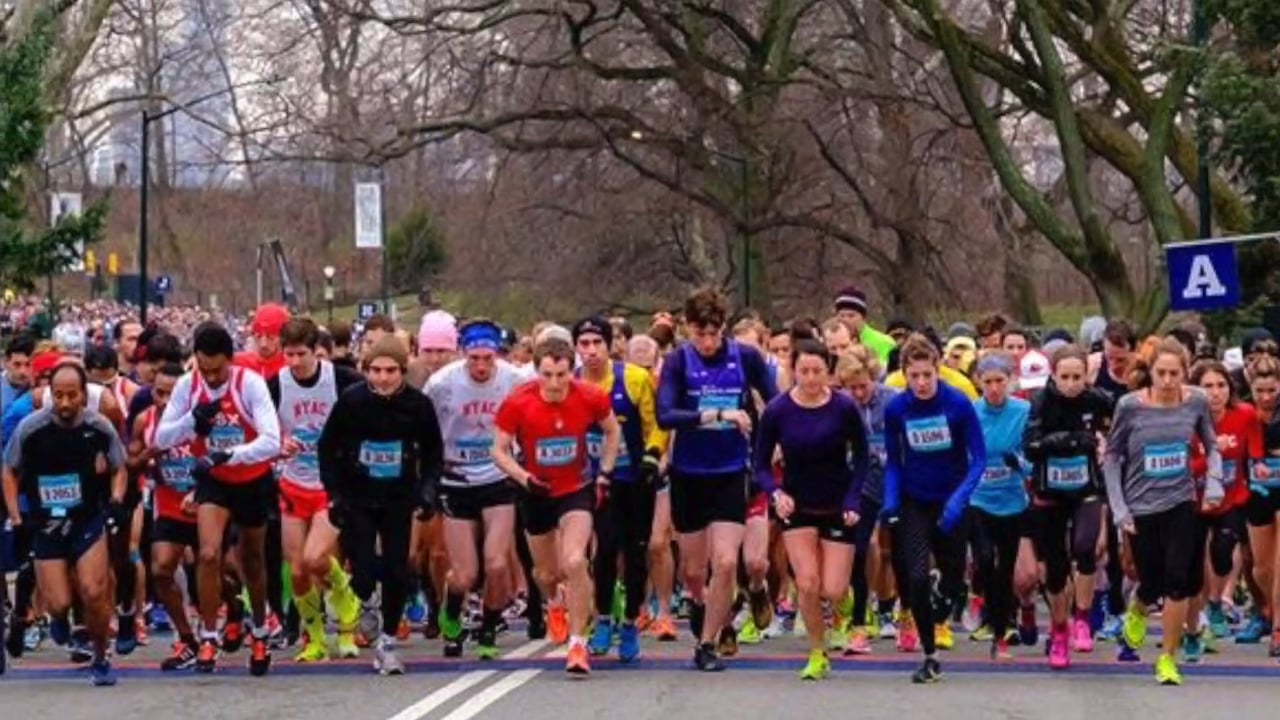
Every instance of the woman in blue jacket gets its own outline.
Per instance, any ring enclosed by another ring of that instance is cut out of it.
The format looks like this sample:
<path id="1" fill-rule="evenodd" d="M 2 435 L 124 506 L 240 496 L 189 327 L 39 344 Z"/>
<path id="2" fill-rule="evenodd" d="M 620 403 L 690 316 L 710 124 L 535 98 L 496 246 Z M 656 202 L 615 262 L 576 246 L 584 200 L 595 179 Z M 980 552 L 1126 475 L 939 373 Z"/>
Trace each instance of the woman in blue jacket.
<path id="1" fill-rule="evenodd" d="M 963 587 L 964 545 L 953 534 L 984 471 L 987 453 L 981 427 L 972 403 L 958 391 L 938 382 L 939 349 L 923 336 L 913 334 L 901 348 L 902 365 L 907 379 L 907 390 L 894 398 L 885 409 L 885 428 L 887 457 L 884 505 L 880 514 L 895 527 L 894 545 L 902 593 L 918 628 L 925 656 L 923 664 L 913 676 L 913 683 L 931 683 L 941 679 L 941 667 L 936 657 L 935 622 L 944 621 L 950 615 L 949 600 L 958 596 Z M 930 578 L 931 556 L 941 575 L 939 594 L 943 607 L 934 608 Z"/>

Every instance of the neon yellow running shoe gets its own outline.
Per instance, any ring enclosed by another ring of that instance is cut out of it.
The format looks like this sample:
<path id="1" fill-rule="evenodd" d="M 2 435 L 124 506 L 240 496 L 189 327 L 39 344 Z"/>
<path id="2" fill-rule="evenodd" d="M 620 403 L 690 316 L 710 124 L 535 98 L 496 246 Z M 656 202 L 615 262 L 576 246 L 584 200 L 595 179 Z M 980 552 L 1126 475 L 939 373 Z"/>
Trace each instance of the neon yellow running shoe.
<path id="1" fill-rule="evenodd" d="M 1169 686 L 1179 686 L 1183 684 L 1183 680 L 1180 672 L 1174 659 L 1171 655 L 1162 653 L 1158 658 L 1155 664 L 1155 679 L 1159 684 Z"/>
<path id="2" fill-rule="evenodd" d="M 985 624 L 974 630 L 970 635 L 970 640 L 976 642 L 991 642 L 994 638 L 994 634 L 990 626 Z"/>
<path id="3" fill-rule="evenodd" d="M 842 650 L 849 644 L 849 634 L 845 629 L 845 623 L 839 622 L 839 618 L 836 618 L 831 628 L 827 631 L 826 635 L 827 647 L 832 650 Z"/>
<path id="4" fill-rule="evenodd" d="M 1147 632 L 1147 614 L 1146 607 L 1136 597 L 1130 604 L 1123 618 L 1123 635 L 1126 643 L 1130 649 L 1139 650 L 1143 646 Z"/>
<path id="5" fill-rule="evenodd" d="M 339 658 L 346 659 L 359 658 L 360 650 L 356 642 L 354 632 L 342 632 L 340 631 L 337 636 L 337 654 Z"/>
<path id="6" fill-rule="evenodd" d="M 938 649 L 943 650 L 949 650 L 953 649 L 955 643 L 952 629 L 948 623 L 942 623 L 935 626 L 935 642 Z"/>
<path id="7" fill-rule="evenodd" d="M 295 662 L 300 663 L 319 663 L 329 661 L 329 654 L 324 635 L 322 634 L 318 636 L 309 636 L 308 642 L 304 648 L 295 656 Z"/>
<path id="8" fill-rule="evenodd" d="M 806 680 L 818 680 L 827 677 L 830 672 L 830 661 L 823 650 L 812 650 L 809 655 L 808 662 L 801 670 L 799 674 L 801 679 Z"/>
<path id="9" fill-rule="evenodd" d="M 761 643 L 764 639 L 760 630 L 756 625 L 753 619 L 748 615 L 742 627 L 738 632 L 737 636 L 739 644 L 753 645 Z"/>

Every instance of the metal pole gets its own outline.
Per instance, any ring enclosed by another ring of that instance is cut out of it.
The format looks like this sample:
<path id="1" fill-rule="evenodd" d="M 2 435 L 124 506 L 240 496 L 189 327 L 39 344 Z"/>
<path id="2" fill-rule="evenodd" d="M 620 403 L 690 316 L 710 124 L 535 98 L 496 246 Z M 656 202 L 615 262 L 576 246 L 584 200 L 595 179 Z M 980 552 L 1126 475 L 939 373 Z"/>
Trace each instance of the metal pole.
<path id="1" fill-rule="evenodd" d="M 140 321 L 142 325 L 146 326 L 149 295 L 148 262 L 148 247 L 149 243 L 148 226 L 149 150 L 149 126 L 151 119 L 148 111 L 144 110 L 142 116 L 141 136 L 140 197 L 139 240 L 139 293 Z"/>
<path id="2" fill-rule="evenodd" d="M 744 308 L 750 308 L 752 303 L 751 292 L 751 236 L 749 228 L 750 218 L 748 167 L 746 159 L 740 159 L 740 163 L 742 190 L 742 239 Z"/>
<path id="3" fill-rule="evenodd" d="M 1200 110 L 1197 132 L 1197 174 L 1196 189 L 1199 207 L 1199 237 L 1204 238 L 1212 237 L 1212 219 L 1211 190 L 1208 159 L 1209 150 L 1208 145 L 1209 134 L 1206 125 L 1206 113 Z M 1208 19 L 1203 0 L 1195 0 L 1193 11 L 1194 15 L 1192 32 L 1194 45 L 1202 48 L 1206 45 L 1208 34 Z"/>
<path id="4" fill-rule="evenodd" d="M 256 253 L 256 284 L 255 307 L 261 307 L 263 300 L 263 271 L 262 267 L 263 259 L 263 245 L 260 243 L 257 248 Z"/>
<path id="5" fill-rule="evenodd" d="M 386 182 L 384 166 L 378 165 L 378 172 L 380 187 L 379 197 L 380 201 L 380 230 L 382 235 L 381 242 L 381 283 L 382 309 L 383 313 L 389 316 L 392 314 L 389 291 L 389 255 L 387 245 L 386 218 Z"/>

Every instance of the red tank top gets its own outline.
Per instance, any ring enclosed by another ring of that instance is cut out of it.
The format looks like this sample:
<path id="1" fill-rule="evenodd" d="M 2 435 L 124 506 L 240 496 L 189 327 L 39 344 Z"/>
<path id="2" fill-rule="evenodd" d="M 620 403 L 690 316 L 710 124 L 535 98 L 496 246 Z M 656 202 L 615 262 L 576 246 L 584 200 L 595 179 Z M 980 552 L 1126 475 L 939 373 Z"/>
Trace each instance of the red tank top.
<path id="1" fill-rule="evenodd" d="M 196 519 L 182 511 L 182 501 L 185 495 L 195 488 L 195 481 L 191 474 L 195 461 L 190 442 L 167 450 L 154 460 L 155 468 L 153 475 L 156 480 L 154 495 L 154 505 L 156 517 L 194 524 Z M 160 415 L 157 408 L 153 406 L 146 411 L 144 426 L 144 438 L 148 447 L 154 446 Z"/>
<path id="2" fill-rule="evenodd" d="M 220 409 L 213 422 L 213 430 L 207 438 L 198 437 L 190 443 L 195 458 L 204 458 L 213 450 L 230 450 L 235 447 L 252 441 L 257 438 L 258 433 L 245 408 L 241 396 L 246 369 L 232 367 L 227 389 L 220 400 Z M 250 464 L 222 465 L 212 468 L 212 477 L 228 484 L 248 484 L 268 474 L 272 465 L 271 461 Z M 192 373 L 192 407 L 210 401 L 209 395 L 199 373 Z"/>

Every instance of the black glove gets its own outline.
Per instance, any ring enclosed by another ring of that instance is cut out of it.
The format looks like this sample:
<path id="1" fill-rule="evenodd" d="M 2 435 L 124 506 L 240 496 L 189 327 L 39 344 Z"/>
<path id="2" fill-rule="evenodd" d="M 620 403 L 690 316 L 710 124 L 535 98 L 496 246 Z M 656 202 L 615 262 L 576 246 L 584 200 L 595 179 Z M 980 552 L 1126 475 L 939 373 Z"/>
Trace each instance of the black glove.
<path id="1" fill-rule="evenodd" d="M 660 472 L 660 456 L 655 450 L 648 450 L 644 455 L 637 478 L 640 483 L 647 487 L 652 487 L 657 485 Z"/>
<path id="2" fill-rule="evenodd" d="M 206 437 L 212 432 L 213 426 L 213 422 L 220 410 L 221 406 L 221 401 L 214 401 L 212 400 L 195 406 L 191 411 L 191 415 L 194 420 L 196 434 L 201 437 Z"/>
<path id="3" fill-rule="evenodd" d="M 122 502 L 113 499 L 107 504 L 105 521 L 109 534 L 115 535 L 130 528 L 131 512 Z"/>
<path id="4" fill-rule="evenodd" d="M 336 529 L 341 530 L 346 526 L 349 515 L 349 508 L 344 499 L 339 496 L 330 494 L 327 512 L 330 524 Z"/>
<path id="5" fill-rule="evenodd" d="M 192 471 L 192 476 L 196 479 L 197 483 L 205 483 L 212 479 L 211 472 L 213 468 L 226 463 L 231 457 L 231 453 L 220 450 L 211 452 L 205 457 L 197 459 L 194 467 Z"/>
<path id="6" fill-rule="evenodd" d="M 416 516 L 417 520 L 425 522 L 431 519 L 434 515 L 436 511 L 437 499 L 437 493 L 434 484 L 424 484 L 419 497 Z"/>
<path id="7" fill-rule="evenodd" d="M 1002 457 L 1003 461 L 1008 468 L 1014 472 L 1020 472 L 1022 468 L 1022 464 L 1020 459 L 1016 453 L 1010 452 L 1005 452 Z"/>
<path id="8" fill-rule="evenodd" d="M 597 481 L 595 485 L 596 501 L 595 509 L 598 511 L 603 509 L 609 502 L 611 484 L 607 482 L 604 483 Z"/>
<path id="9" fill-rule="evenodd" d="M 526 489 L 533 495 L 539 497 L 549 497 L 551 493 L 551 483 L 548 481 L 535 475 L 531 475 L 527 480 Z"/>

